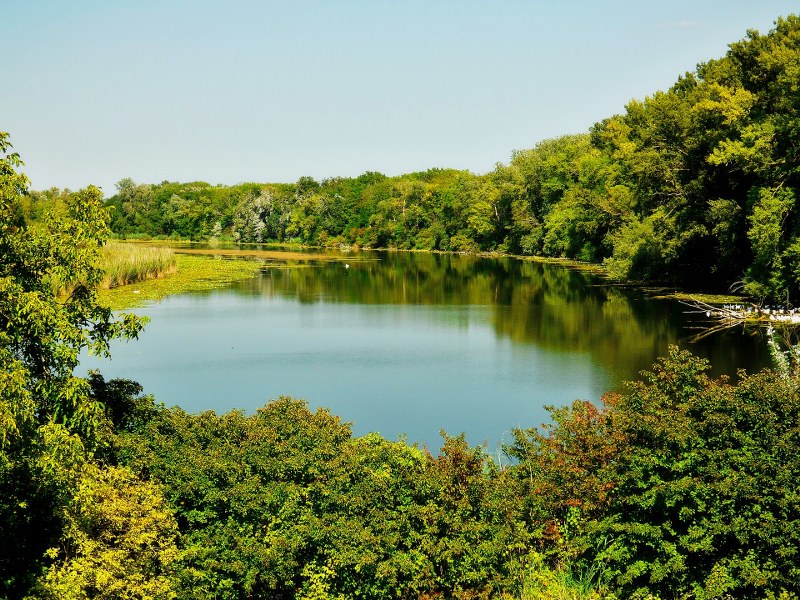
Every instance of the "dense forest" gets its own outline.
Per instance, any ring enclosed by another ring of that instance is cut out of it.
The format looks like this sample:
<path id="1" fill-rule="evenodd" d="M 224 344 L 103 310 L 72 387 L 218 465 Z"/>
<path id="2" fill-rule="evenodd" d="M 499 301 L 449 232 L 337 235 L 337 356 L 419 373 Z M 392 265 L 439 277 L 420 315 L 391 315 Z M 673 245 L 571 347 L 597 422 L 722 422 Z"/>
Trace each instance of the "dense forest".
<path id="1" fill-rule="evenodd" d="M 7 134 L 0 133 L 0 525 L 0 596 L 10 598 L 664 598 L 798 598 L 800 582 L 800 378 L 791 368 L 741 376 L 736 383 L 709 378 L 709 363 L 675 348 L 621 394 L 552 410 L 551 424 L 517 430 L 499 459 L 446 433 L 439 450 L 422 449 L 372 434 L 357 438 L 338 417 L 289 398 L 279 398 L 253 414 L 190 414 L 160 405 L 132 381 L 75 376 L 81 349 L 104 353 L 113 338 L 137 336 L 143 324 L 135 316 L 115 315 L 97 302 L 98 251 L 112 233 L 204 237 L 229 235 L 242 241 L 295 240 L 307 243 L 542 254 L 603 262 L 615 276 L 677 283 L 739 285 L 753 296 L 792 300 L 800 288 L 800 219 L 797 214 L 800 77 L 800 18 L 788 17 L 766 36 L 751 32 L 722 59 L 703 64 L 668 91 L 629 105 L 625 114 L 600 123 L 588 134 L 545 142 L 485 176 L 443 170 L 392 178 L 376 174 L 319 183 L 306 178 L 293 185 L 138 184 L 126 180 L 104 205 L 100 190 L 30 192 Z"/>
<path id="2" fill-rule="evenodd" d="M 312 413 L 304 402 L 281 397 L 252 414 L 191 414 L 159 405 L 134 382 L 74 375 L 82 347 L 103 353 L 115 337 L 136 337 L 143 323 L 134 316 L 115 316 L 97 303 L 98 252 L 110 233 L 97 188 L 63 195 L 61 208 L 35 224 L 22 219 L 26 182 L 4 136 L 0 137 L 0 345 L 0 538 L 9 541 L 0 548 L 0 596 L 10 598 L 78 599 L 95 598 L 464 598 L 664 598 L 796 598 L 800 590 L 800 382 L 792 370 L 743 375 L 735 385 L 708 377 L 709 363 L 675 348 L 623 394 L 605 396 L 601 409 L 584 400 L 552 411 L 552 422 L 544 428 L 517 429 L 499 459 L 446 433 L 440 450 L 430 451 L 372 434 L 354 438 L 348 425 L 322 408 Z M 53 278 L 72 283 L 67 294 L 53 294 Z"/>
<path id="3" fill-rule="evenodd" d="M 305 176 L 295 184 L 244 184 L 228 187 L 201 183 L 136 184 L 128 178 L 119 182 L 116 195 L 106 200 L 112 216 L 111 228 L 119 235 L 172 236 L 201 239 L 224 236 L 240 242 L 292 242 L 324 246 L 339 245 L 470 252 L 490 251 L 569 258 L 604 263 L 612 277 L 744 292 L 756 298 L 795 303 L 800 296 L 800 220 L 795 209 L 800 176 L 800 17 L 781 18 L 766 36 L 751 30 L 722 57 L 699 65 L 695 72 L 683 74 L 669 90 L 629 103 L 624 114 L 612 116 L 595 125 L 590 132 L 542 142 L 532 149 L 515 152 L 510 162 L 483 176 L 464 171 L 438 169 L 394 177 L 373 173 L 318 182 Z"/>

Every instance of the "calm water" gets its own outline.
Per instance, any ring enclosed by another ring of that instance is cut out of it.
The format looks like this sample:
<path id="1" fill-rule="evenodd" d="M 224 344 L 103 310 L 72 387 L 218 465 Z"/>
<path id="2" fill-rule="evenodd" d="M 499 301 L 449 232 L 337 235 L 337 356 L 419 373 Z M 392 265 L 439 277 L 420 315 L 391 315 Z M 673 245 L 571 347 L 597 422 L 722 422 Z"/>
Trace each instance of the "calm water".
<path id="1" fill-rule="evenodd" d="M 638 291 L 607 285 L 588 273 L 525 261 L 411 253 L 365 253 L 330 256 L 339 260 L 266 265 L 260 276 L 224 290 L 173 297 L 135 312 L 152 318 L 140 340 L 114 346 L 111 363 L 86 357 L 81 368 L 99 368 L 107 378 L 124 377 L 138 381 L 161 402 L 191 411 L 243 409 L 249 413 L 279 394 L 305 398 L 313 409 L 322 405 L 352 424 L 356 435 L 376 430 L 391 440 L 405 434 L 409 440 L 438 449 L 440 428 L 451 434 L 465 432 L 471 444 L 486 443 L 492 448 L 510 437 L 511 428 L 536 426 L 548 420 L 544 405 L 562 405 L 578 398 L 598 401 L 602 394 L 636 377 L 674 342 L 711 359 L 717 374 L 759 369 L 768 363 L 767 349 L 761 338 L 734 330 L 690 344 L 699 326 L 678 302 L 648 299 Z"/>

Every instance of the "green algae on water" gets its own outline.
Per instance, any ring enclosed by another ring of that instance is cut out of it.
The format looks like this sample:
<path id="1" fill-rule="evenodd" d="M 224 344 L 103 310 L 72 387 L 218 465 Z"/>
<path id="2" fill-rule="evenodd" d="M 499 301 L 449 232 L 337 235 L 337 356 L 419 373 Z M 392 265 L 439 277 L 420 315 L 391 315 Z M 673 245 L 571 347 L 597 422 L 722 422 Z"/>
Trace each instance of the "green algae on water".
<path id="1" fill-rule="evenodd" d="M 239 258 L 226 258 L 215 256 L 177 254 L 177 272 L 164 277 L 152 279 L 105 290 L 99 290 L 100 303 L 114 310 L 130 309 L 163 299 L 167 296 L 182 293 L 215 289 L 227 286 L 234 282 L 248 279 L 254 276 L 263 266 L 263 262 Z"/>

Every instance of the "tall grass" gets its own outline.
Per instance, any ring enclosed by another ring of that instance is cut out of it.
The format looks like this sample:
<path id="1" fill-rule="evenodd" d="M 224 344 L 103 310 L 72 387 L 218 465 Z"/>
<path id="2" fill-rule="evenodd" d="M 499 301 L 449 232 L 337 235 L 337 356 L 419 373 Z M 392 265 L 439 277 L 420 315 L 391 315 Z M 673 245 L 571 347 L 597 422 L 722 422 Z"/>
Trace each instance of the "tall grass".
<path id="1" fill-rule="evenodd" d="M 606 577 L 602 563 L 595 563 L 576 569 L 577 565 L 564 565 L 554 568 L 548 565 L 543 555 L 533 551 L 528 558 L 529 562 L 526 573 L 522 577 L 522 592 L 519 600 L 617 600 L 616 596 L 607 590 L 603 582 Z M 651 597 L 645 600 L 658 600 Z"/>
<path id="2" fill-rule="evenodd" d="M 163 276 L 177 271 L 177 262 L 173 251 L 167 248 L 143 246 L 109 241 L 100 251 L 99 265 L 105 273 L 102 287 L 108 289 Z"/>

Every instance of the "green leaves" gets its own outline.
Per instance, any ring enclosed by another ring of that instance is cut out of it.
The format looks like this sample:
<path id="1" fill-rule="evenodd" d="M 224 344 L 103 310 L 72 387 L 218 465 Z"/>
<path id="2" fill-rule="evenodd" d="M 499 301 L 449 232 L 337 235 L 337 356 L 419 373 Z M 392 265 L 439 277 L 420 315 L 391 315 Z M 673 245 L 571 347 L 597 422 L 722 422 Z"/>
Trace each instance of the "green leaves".
<path id="1" fill-rule="evenodd" d="M 745 278 L 745 288 L 748 293 L 757 297 L 778 297 L 783 293 L 788 293 L 789 284 L 797 282 L 787 280 L 784 263 L 785 258 L 796 258 L 793 252 L 783 253 L 786 246 L 785 231 L 785 222 L 796 201 L 794 189 L 763 189 L 754 190 L 755 201 L 752 213 L 748 218 L 749 226 L 747 234 L 752 246 L 754 258 Z"/>
<path id="2" fill-rule="evenodd" d="M 90 394 L 87 380 L 73 376 L 82 349 L 106 353 L 110 340 L 116 337 L 136 337 L 143 323 L 131 315 L 116 321 L 108 309 L 98 306 L 96 292 L 103 273 L 97 266 L 97 252 L 109 233 L 101 192 L 93 187 L 64 197 L 63 214 L 50 213 L 39 224 L 27 224 L 22 206 L 28 180 L 15 171 L 21 164 L 17 155 L 9 153 L 8 134 L 0 133 L 0 278 L 0 493 L 0 526 L 5 539 L 20 539 L 20 552 L 12 559 L 0 561 L 0 595 L 20 596 L 49 559 L 44 556 L 44 546 L 58 539 L 69 492 L 100 440 L 98 433 L 107 426 L 103 408 Z M 29 521 L 19 507 L 29 507 L 37 522 Z"/>
<path id="3" fill-rule="evenodd" d="M 524 491 L 529 529 L 539 528 L 545 555 L 576 573 L 589 566 L 621 597 L 644 597 L 751 598 L 798 591 L 800 532 L 800 460 L 794 450 L 800 442 L 800 396 L 793 382 L 768 371 L 741 378 L 737 385 L 708 378 L 709 362 L 674 348 L 624 394 L 607 396 L 604 410 L 577 401 L 570 407 L 552 411 L 553 423 L 542 429 L 515 431 L 515 443 L 506 451 L 519 462 L 512 468 Z"/>
<path id="4" fill-rule="evenodd" d="M 89 463 L 75 480 L 75 492 L 68 505 L 64 538 L 61 544 L 47 550 L 55 564 L 37 582 L 34 592 L 37 598 L 76 599 L 89 597 L 115 599 L 122 598 L 176 598 L 174 570 L 180 552 L 176 544 L 177 528 L 171 511 L 165 504 L 161 491 L 155 484 L 137 479 L 128 469 L 117 467 L 101 468 Z"/>
<path id="5" fill-rule="evenodd" d="M 517 521 L 519 507 L 514 480 L 491 467 L 482 449 L 468 447 L 463 437 L 446 438 L 440 454 L 435 457 L 406 443 L 389 441 L 376 434 L 352 439 L 349 428 L 324 410 L 310 412 L 304 402 L 281 397 L 247 418 L 241 413 L 189 415 L 179 410 L 159 410 L 120 437 L 115 456 L 145 478 L 163 482 L 165 494 L 176 511 L 185 550 L 179 574 L 192 597 L 291 596 L 297 589 L 310 597 L 324 593 L 346 597 L 393 598 L 462 593 L 464 597 L 483 597 L 512 585 L 528 535 Z M 517 548 L 519 554 L 509 554 L 509 548 Z"/>
<path id="6" fill-rule="evenodd" d="M 774 550 L 796 546 L 795 524 L 800 516 L 797 482 L 800 478 L 800 463 L 782 450 L 795 443 L 799 436 L 800 398 L 791 384 L 768 372 L 743 378 L 737 386 L 710 380 L 705 374 L 707 363 L 675 349 L 646 376 L 646 382 L 635 384 L 614 409 L 613 422 L 627 442 L 611 467 L 618 482 L 613 501 L 598 530 L 614 537 L 605 555 L 619 571 L 619 581 L 627 594 L 640 589 L 662 594 L 695 593 L 700 589 L 728 591 L 735 597 L 763 596 L 768 590 L 794 589 L 795 559 L 778 559 Z"/>
<path id="7" fill-rule="evenodd" d="M 0 245 L 8 249 L 8 259 L 0 268 L 0 312 L 5 351 L 10 353 L 18 367 L 25 370 L 25 387 L 36 406 L 36 418 L 40 424 L 54 420 L 81 434 L 89 445 L 100 414 L 86 397 L 86 388 L 71 375 L 78 363 L 78 354 L 84 347 L 95 353 L 107 353 L 109 340 L 118 337 L 135 337 L 141 329 L 141 321 L 131 315 L 115 321 L 109 310 L 98 305 L 96 293 L 103 274 L 97 266 L 98 250 L 108 233 L 100 191 L 91 187 L 68 198 L 66 217 L 49 217 L 43 228 L 12 230 L 8 225 L 0 238 Z M 54 287 L 68 290 L 62 295 L 54 295 Z"/>

